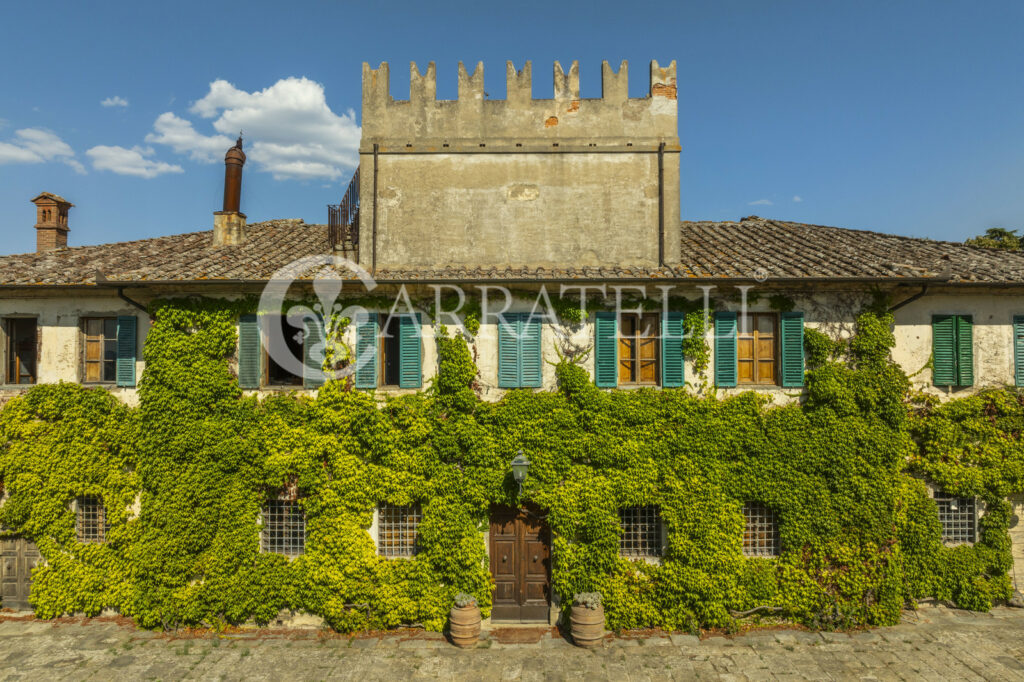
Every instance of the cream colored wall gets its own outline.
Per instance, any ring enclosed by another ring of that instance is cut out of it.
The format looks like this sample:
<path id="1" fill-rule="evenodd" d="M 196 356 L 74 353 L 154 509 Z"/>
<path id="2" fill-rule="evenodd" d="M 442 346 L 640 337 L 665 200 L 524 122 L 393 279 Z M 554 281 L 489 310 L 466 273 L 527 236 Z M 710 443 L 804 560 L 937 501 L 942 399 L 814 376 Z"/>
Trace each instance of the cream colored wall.
<path id="1" fill-rule="evenodd" d="M 1013 567 L 1010 573 L 1012 583 L 1017 591 L 1024 592 L 1024 494 L 1011 495 L 1009 499 L 1012 506 L 1011 517 L 1008 531 L 1011 539 L 1011 549 L 1013 561 Z"/>
<path id="2" fill-rule="evenodd" d="M 896 345 L 893 351 L 893 359 L 910 375 L 919 372 L 932 355 L 932 316 L 936 314 L 967 314 L 973 316 L 974 386 L 970 388 L 933 387 L 931 369 L 926 369 L 912 378 L 914 386 L 931 394 L 947 397 L 955 397 L 975 392 L 982 388 L 1014 384 L 1015 380 L 1012 319 L 1014 315 L 1024 315 L 1024 296 L 1014 291 L 956 294 L 944 294 L 928 295 L 896 311 Z"/>

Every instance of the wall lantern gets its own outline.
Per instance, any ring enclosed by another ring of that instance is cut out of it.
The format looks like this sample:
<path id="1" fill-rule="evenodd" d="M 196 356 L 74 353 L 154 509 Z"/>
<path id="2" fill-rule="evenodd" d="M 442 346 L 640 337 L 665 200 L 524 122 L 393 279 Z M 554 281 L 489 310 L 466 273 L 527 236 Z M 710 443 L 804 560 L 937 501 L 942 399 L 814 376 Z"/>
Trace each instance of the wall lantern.
<path id="1" fill-rule="evenodd" d="M 531 463 L 524 456 L 522 449 L 519 449 L 516 455 L 511 462 L 511 468 L 513 477 L 519 488 L 519 494 L 522 495 L 522 485 L 526 478 Z"/>

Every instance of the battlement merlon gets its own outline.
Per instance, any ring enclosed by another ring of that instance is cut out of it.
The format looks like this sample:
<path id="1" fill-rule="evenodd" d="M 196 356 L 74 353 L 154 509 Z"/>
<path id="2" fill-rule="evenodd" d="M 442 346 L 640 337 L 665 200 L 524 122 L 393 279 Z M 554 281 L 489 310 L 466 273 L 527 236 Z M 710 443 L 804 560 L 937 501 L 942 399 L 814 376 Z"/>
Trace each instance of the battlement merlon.
<path id="1" fill-rule="evenodd" d="M 622 147 L 624 151 L 649 151 L 664 144 L 667 151 L 679 151 L 677 108 L 677 68 L 674 60 L 662 68 L 656 60 L 651 62 L 648 96 L 633 99 L 628 96 L 628 63 L 622 60 L 617 73 L 607 61 L 602 63 L 602 97 L 580 98 L 578 61 L 573 61 L 567 70 L 557 61 L 553 67 L 553 98 L 537 99 L 532 96 L 532 64 L 528 60 L 520 70 L 511 61 L 506 63 L 506 99 L 489 99 L 484 90 L 484 63 L 477 63 L 471 74 L 460 61 L 458 68 L 458 100 L 436 99 L 436 65 L 431 61 L 422 73 L 416 63 L 411 63 L 409 100 L 396 100 L 391 96 L 389 64 L 383 61 L 377 69 L 363 63 L 362 152 L 371 152 L 374 144 L 387 153 L 408 152 L 484 151 L 509 147 L 522 151 L 551 151 L 554 144 L 560 150 Z"/>

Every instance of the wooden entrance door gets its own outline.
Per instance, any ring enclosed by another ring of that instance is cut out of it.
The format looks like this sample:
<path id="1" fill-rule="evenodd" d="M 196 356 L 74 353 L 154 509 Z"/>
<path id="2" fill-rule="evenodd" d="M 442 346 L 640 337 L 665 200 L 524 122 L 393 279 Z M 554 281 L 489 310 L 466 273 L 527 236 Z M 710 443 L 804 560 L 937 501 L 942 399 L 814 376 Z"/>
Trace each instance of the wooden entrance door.
<path id="1" fill-rule="evenodd" d="M 3 607 L 15 609 L 30 609 L 29 598 L 31 583 L 31 570 L 39 564 L 41 557 L 35 544 L 23 538 L 12 537 L 0 540 L 0 595 Z"/>
<path id="2" fill-rule="evenodd" d="M 510 622 L 548 622 L 550 600 L 550 531 L 537 510 L 496 507 L 492 509 L 490 532 L 490 557 L 491 571 L 495 581 L 492 620 Z"/>

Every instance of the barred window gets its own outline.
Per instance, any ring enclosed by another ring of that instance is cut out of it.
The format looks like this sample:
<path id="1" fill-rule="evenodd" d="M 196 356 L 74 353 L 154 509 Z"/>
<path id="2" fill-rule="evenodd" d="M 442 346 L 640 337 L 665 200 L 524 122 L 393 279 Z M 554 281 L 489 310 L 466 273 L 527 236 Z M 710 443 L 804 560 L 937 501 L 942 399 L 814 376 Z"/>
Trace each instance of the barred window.
<path id="1" fill-rule="evenodd" d="M 418 528 L 422 519 L 421 505 L 402 506 L 383 503 L 379 506 L 378 527 L 378 552 L 381 556 L 390 557 L 411 557 L 417 553 Z"/>
<path id="2" fill-rule="evenodd" d="M 937 491 L 934 496 L 941 526 L 941 537 L 943 542 L 952 544 L 971 543 L 976 542 L 976 502 L 975 498 L 953 496 L 944 492 Z"/>
<path id="3" fill-rule="evenodd" d="M 109 527 L 102 499 L 95 496 L 84 496 L 75 499 L 76 527 L 77 540 L 84 543 L 102 543 L 106 541 Z"/>
<path id="4" fill-rule="evenodd" d="M 743 513 L 745 520 L 745 527 L 743 541 L 743 552 L 745 556 L 760 557 L 767 557 L 778 556 L 780 552 L 780 546 L 777 517 L 774 510 L 762 503 L 750 502 L 743 505 Z"/>
<path id="5" fill-rule="evenodd" d="M 262 508 L 262 516 L 261 547 L 264 552 L 278 553 L 288 556 L 298 556 L 304 553 L 306 531 L 304 514 L 298 502 L 290 500 L 268 500 Z"/>
<path id="6" fill-rule="evenodd" d="M 620 547 L 620 555 L 628 557 L 661 557 L 661 520 L 659 507 L 653 506 L 637 506 L 625 508 L 619 510 L 621 528 Z"/>

